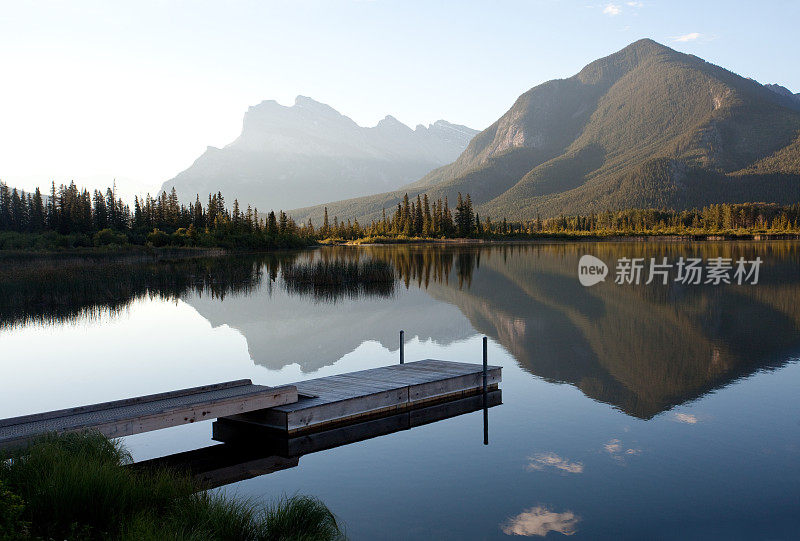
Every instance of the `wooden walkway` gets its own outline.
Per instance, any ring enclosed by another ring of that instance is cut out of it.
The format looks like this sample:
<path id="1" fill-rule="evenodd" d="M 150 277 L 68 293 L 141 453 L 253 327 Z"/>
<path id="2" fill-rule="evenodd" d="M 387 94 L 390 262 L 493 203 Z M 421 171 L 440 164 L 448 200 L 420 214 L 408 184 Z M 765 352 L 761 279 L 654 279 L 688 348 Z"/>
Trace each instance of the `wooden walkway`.
<path id="1" fill-rule="evenodd" d="M 0 449 L 23 447 L 32 439 L 43 434 L 53 432 L 60 433 L 87 430 L 96 430 L 108 437 L 115 438 L 168 427 L 278 406 L 297 401 L 297 390 L 294 386 L 271 387 L 255 385 L 248 379 L 127 399 L 0 420 Z"/>
<path id="2" fill-rule="evenodd" d="M 483 383 L 483 365 L 429 359 L 409 363 L 394 365 L 293 383 L 298 393 L 298 401 L 265 410 L 227 417 L 226 420 L 269 428 L 290 434 L 296 434 L 322 429 L 333 425 L 351 423 L 373 416 L 388 415 L 431 402 L 457 398 L 481 391 Z M 487 373 L 488 390 L 495 390 L 501 380 L 501 367 L 489 365 Z"/>

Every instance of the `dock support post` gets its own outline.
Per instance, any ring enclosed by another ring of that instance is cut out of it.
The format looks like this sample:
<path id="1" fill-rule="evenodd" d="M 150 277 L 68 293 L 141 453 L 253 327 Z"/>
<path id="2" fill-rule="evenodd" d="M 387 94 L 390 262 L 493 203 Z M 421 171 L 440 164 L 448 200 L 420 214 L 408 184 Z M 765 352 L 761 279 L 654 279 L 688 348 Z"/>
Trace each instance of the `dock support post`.
<path id="1" fill-rule="evenodd" d="M 482 380 L 483 388 L 484 397 L 487 392 L 487 385 L 488 365 L 487 342 L 487 337 L 484 336 L 482 340 L 483 350 L 483 382 Z"/>
<path id="2" fill-rule="evenodd" d="M 404 331 L 400 330 L 400 364 L 404 364 Z"/>
<path id="3" fill-rule="evenodd" d="M 488 364 L 487 341 L 487 337 L 484 336 L 482 341 L 483 349 L 483 378 L 482 382 L 483 392 L 483 413 L 484 435 L 484 445 L 488 445 L 488 396 L 487 392 L 488 374 Z"/>

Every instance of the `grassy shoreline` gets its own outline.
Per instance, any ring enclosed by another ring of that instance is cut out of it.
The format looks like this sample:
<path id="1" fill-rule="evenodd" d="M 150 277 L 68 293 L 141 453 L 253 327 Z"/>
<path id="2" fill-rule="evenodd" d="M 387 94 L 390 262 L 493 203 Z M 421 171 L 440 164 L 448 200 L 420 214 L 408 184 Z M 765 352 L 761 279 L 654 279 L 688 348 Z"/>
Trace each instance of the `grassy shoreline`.
<path id="1" fill-rule="evenodd" d="M 219 491 L 200 491 L 187 474 L 172 470 L 142 471 L 126 467 L 131 461 L 130 455 L 119 443 L 94 432 L 42 437 L 26 450 L 0 459 L 0 539 L 25 539 L 226 540 L 230 539 L 275 541 L 306 540 L 322 541 L 344 539 L 344 532 L 331 511 L 319 500 L 306 496 L 293 496 L 265 505 L 252 501 L 232 498 Z"/>
<path id="2" fill-rule="evenodd" d="M 111 248 L 107 247 L 55 250 L 0 250 L 0 263 L 5 262 L 42 262 L 51 260 L 99 263 L 107 262 L 122 263 L 136 263 L 186 259 L 208 257 L 218 257 L 231 253 L 227 250 L 216 248 L 158 248 L 143 246 L 124 246 Z"/>
<path id="3" fill-rule="evenodd" d="M 451 245 L 518 243 L 595 241 L 608 242 L 693 242 L 738 240 L 751 241 L 800 240 L 800 233 L 735 232 L 681 234 L 669 233 L 632 233 L 628 235 L 614 234 L 570 233 L 560 233 L 484 238 L 438 238 L 404 237 L 395 238 L 389 237 L 370 237 L 352 240 L 334 239 L 327 239 L 319 243 L 322 245 L 347 245 L 351 246 L 366 245 L 391 245 L 414 244 Z"/>
<path id="4" fill-rule="evenodd" d="M 0 262 L 19 260 L 35 261 L 56 257 L 60 259 L 84 259 L 98 262 L 105 259 L 116 262 L 137 262 L 184 259 L 204 257 L 216 257 L 235 254 L 251 254 L 281 252 L 325 246 L 396 245 L 418 244 L 435 245 L 460 245 L 483 244 L 598 241 L 603 242 L 675 242 L 800 240 L 800 233 L 732 230 L 712 233 L 704 232 L 677 233 L 673 232 L 632 232 L 628 234 L 581 232 L 558 232 L 474 238 L 436 238 L 393 236 L 364 237 L 352 240 L 333 238 L 324 239 L 299 247 L 274 248 L 266 250 L 213 247 L 156 247 L 148 245 L 111 245 L 92 247 L 54 248 L 26 248 L 0 249 Z"/>

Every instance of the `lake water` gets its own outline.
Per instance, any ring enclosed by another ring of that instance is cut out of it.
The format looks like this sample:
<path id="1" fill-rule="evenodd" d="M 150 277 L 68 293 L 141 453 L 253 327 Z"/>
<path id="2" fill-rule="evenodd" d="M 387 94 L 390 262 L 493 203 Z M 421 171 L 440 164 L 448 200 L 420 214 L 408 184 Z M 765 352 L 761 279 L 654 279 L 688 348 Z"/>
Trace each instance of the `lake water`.
<path id="1" fill-rule="evenodd" d="M 463 246 L 339 247 L 273 256 L 238 256 L 204 260 L 123 265 L 105 262 L 0 262 L 0 418 L 240 378 L 271 385 L 397 363 L 399 329 L 406 330 L 405 359 L 437 358 L 480 363 L 482 336 L 489 336 L 489 363 L 503 366 L 503 404 L 489 410 L 489 446 L 483 445 L 483 415 L 480 411 L 302 457 L 298 466 L 227 486 L 228 492 L 265 500 L 300 492 L 320 497 L 343 520 L 352 539 L 499 539 L 573 536 L 577 539 L 796 539 L 800 524 L 800 242 L 781 242 L 633 243 L 581 243 Z M 672 270 L 668 284 L 615 284 L 615 266 L 622 257 L 677 263 L 680 257 L 762 259 L 757 284 L 681 284 Z M 287 286 L 280 271 L 285 266 L 316 258 L 349 260 L 369 258 L 390 262 L 399 277 L 395 284 L 342 290 L 300 290 Z M 200 423 L 126 438 L 126 443 L 138 460 L 212 444 L 210 423 Z M 605 281 L 587 288 L 578 281 L 578 259 L 593 254 L 611 267 Z"/>

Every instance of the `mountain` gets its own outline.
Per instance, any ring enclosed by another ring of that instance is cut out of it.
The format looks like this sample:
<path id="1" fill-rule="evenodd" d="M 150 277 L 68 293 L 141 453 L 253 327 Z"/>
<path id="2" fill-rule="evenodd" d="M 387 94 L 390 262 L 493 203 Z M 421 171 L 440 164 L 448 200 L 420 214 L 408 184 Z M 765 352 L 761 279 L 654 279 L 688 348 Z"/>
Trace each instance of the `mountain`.
<path id="1" fill-rule="evenodd" d="M 764 87 L 782 96 L 788 97 L 799 103 L 800 103 L 800 93 L 794 94 L 787 88 L 777 84 L 765 84 Z"/>
<path id="2" fill-rule="evenodd" d="M 283 106 L 274 101 L 266 101 L 250 108 L 245 115 L 241 134 L 235 141 L 221 149 L 210 147 L 187 169 L 163 184 L 162 189 L 169 192 L 174 185 L 181 200 L 193 200 L 198 193 L 201 198 L 220 190 L 230 202 L 235 198 L 243 205 L 250 204 L 263 210 L 285 209 L 397 188 L 456 158 L 478 131 L 441 120 L 427 127 L 419 125 L 413 130 L 389 115 L 373 127 L 363 128 L 331 107 L 299 95 L 292 107 Z"/>
<path id="3" fill-rule="evenodd" d="M 543 83 L 522 94 L 504 115 L 474 138 L 455 161 L 396 191 L 328 204 L 330 215 L 363 220 L 378 217 L 382 208 L 393 208 L 406 192 L 412 197 L 424 192 L 435 198 L 448 196 L 451 204 L 458 192 L 469 192 L 480 215 L 518 219 L 634 207 L 662 207 L 685 208 L 720 202 L 770 201 L 786 203 L 800 201 L 800 103 L 788 90 L 786 94 L 645 38 L 590 64 L 570 78 Z M 295 219 L 320 218 L 322 207 L 293 210 Z"/>

